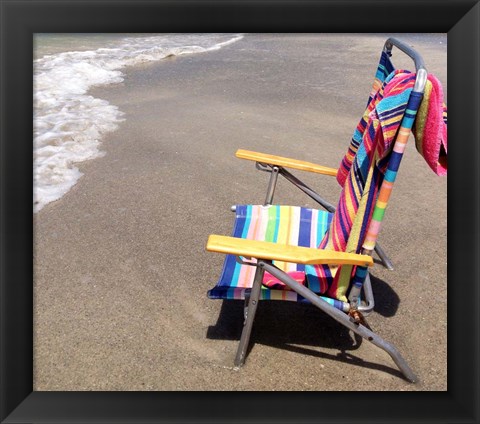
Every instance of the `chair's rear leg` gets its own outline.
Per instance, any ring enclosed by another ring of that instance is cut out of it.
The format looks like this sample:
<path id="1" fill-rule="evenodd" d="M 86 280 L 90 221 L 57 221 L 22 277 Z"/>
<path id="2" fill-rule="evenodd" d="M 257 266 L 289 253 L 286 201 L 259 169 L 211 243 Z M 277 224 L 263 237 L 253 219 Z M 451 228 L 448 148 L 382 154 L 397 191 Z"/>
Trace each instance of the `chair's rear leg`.
<path id="1" fill-rule="evenodd" d="M 264 268 L 258 265 L 256 271 L 252 288 L 249 296 L 248 305 L 243 312 L 246 316 L 244 320 L 244 324 L 240 341 L 234 363 L 235 366 L 240 366 L 244 364 L 248 347 L 254 320 L 259 301 L 262 282 L 264 275 Z"/>
<path id="2" fill-rule="evenodd" d="M 383 264 L 387 269 L 392 270 L 394 269 L 393 265 L 391 261 L 388 257 L 384 251 L 380 246 L 381 245 L 376 244 L 375 249 L 375 251 L 381 260 Z"/>
<path id="3" fill-rule="evenodd" d="M 404 359 L 395 347 L 381 338 L 380 336 L 368 329 L 362 325 L 355 324 L 357 328 L 352 328 L 352 331 L 364 338 L 383 350 L 388 353 L 408 381 L 412 382 L 416 382 L 416 377 L 413 372 Z"/>
<path id="4" fill-rule="evenodd" d="M 374 344 L 388 353 L 405 377 L 411 382 L 415 382 L 416 378 L 411 369 L 395 347 L 364 326 L 353 321 L 353 319 L 341 311 L 332 306 L 318 296 L 310 290 L 297 282 L 285 273 L 271 264 L 259 262 L 259 267 L 265 268 L 271 274 L 279 279 L 296 292 L 343 325 Z"/>

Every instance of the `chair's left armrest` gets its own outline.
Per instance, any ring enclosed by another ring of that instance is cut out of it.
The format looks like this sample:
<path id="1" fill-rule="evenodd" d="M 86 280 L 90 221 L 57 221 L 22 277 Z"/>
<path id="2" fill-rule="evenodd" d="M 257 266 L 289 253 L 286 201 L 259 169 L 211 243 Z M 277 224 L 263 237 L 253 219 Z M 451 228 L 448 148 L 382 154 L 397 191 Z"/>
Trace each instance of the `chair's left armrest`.
<path id="1" fill-rule="evenodd" d="M 324 264 L 341 265 L 346 264 L 362 266 L 373 266 L 373 261 L 372 257 L 365 255 L 341 252 L 280 244 L 269 242 L 243 239 L 234 237 L 215 235 L 210 235 L 206 247 L 207 251 L 229 254 L 251 258 L 270 260 L 276 260 L 286 262 L 302 264 Z"/>
<path id="2" fill-rule="evenodd" d="M 240 149 L 236 153 L 237 158 L 249 160 L 269 165 L 273 165 L 305 171 L 317 173 L 325 175 L 336 176 L 338 171 L 337 169 L 324 166 L 309 162 L 278 156 L 262 153 Z"/>

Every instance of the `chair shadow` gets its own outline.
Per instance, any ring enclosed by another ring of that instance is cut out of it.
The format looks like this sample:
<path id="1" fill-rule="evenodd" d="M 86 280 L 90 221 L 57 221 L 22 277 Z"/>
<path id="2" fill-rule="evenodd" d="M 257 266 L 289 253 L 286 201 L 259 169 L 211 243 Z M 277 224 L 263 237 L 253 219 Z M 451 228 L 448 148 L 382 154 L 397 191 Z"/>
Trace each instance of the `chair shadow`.
<path id="1" fill-rule="evenodd" d="M 333 360 L 357 366 L 379 370 L 404 379 L 403 375 L 398 369 L 364 360 L 350 353 L 360 347 L 363 339 L 312 305 L 292 302 L 270 301 L 261 301 L 258 307 L 247 354 L 252 348 L 253 344 L 259 344 L 319 358 Z M 210 339 L 233 340 L 240 340 L 243 324 L 243 301 L 224 300 L 216 324 L 208 328 L 206 337 Z M 384 316 L 393 316 L 398 306 L 398 297 L 386 283 L 379 279 L 372 277 L 372 287 L 374 291 L 376 304 L 375 311 Z M 322 347 L 338 350 L 337 354 L 326 353 L 317 349 Z M 382 303 L 384 298 L 389 298 L 389 307 L 383 307 Z M 232 352 L 232 364 L 234 353 Z"/>
<path id="2" fill-rule="evenodd" d="M 400 299 L 396 292 L 390 287 L 390 285 L 381 279 L 374 276 L 370 274 L 371 284 L 374 295 L 375 302 L 374 311 L 384 317 L 394 317 L 398 309 L 400 303 Z"/>

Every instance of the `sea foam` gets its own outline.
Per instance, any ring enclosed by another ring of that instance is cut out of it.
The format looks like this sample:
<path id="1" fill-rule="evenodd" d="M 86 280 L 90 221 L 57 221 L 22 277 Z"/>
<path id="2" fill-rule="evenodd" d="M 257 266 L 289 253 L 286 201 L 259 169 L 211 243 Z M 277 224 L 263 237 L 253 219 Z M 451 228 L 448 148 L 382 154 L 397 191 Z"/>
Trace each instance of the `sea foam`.
<path id="1" fill-rule="evenodd" d="M 41 210 L 46 204 L 59 199 L 74 186 L 82 174 L 74 164 L 105 155 L 100 149 L 101 140 L 104 135 L 115 130 L 123 119 L 123 113 L 116 106 L 87 94 L 91 87 L 118 83 L 123 81 L 123 68 L 141 63 L 157 61 L 166 57 L 205 52 L 216 50 L 241 39 L 243 35 L 221 34 L 175 34 L 161 35 L 119 37 L 107 47 L 83 51 L 67 51 L 44 55 L 34 61 L 34 212 Z"/>

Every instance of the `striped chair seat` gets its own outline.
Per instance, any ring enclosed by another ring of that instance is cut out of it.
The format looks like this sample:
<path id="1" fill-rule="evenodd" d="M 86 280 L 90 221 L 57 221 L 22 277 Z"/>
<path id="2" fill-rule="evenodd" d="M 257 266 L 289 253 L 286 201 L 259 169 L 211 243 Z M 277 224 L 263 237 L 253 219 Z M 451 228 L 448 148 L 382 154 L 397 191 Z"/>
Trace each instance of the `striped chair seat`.
<path id="1" fill-rule="evenodd" d="M 330 225 L 332 217 L 331 213 L 314 209 L 293 206 L 273 205 L 269 206 L 253 205 L 237 205 L 236 210 L 236 216 L 233 233 L 234 237 L 308 247 L 317 248 Z M 245 295 L 249 293 L 252 286 L 256 267 L 238 263 L 234 255 L 226 255 L 220 278 L 216 286 L 207 292 L 210 299 L 245 299 Z M 260 299 L 265 300 L 283 300 L 299 302 L 309 302 L 269 274 L 265 273 Z M 308 281 L 305 277 L 305 266 L 301 264 L 288 263 L 279 261 L 273 261 L 276 266 L 286 272 L 297 281 L 308 286 Z M 322 297 L 328 302 L 339 309 L 344 310 L 347 305 L 338 300 Z"/>

